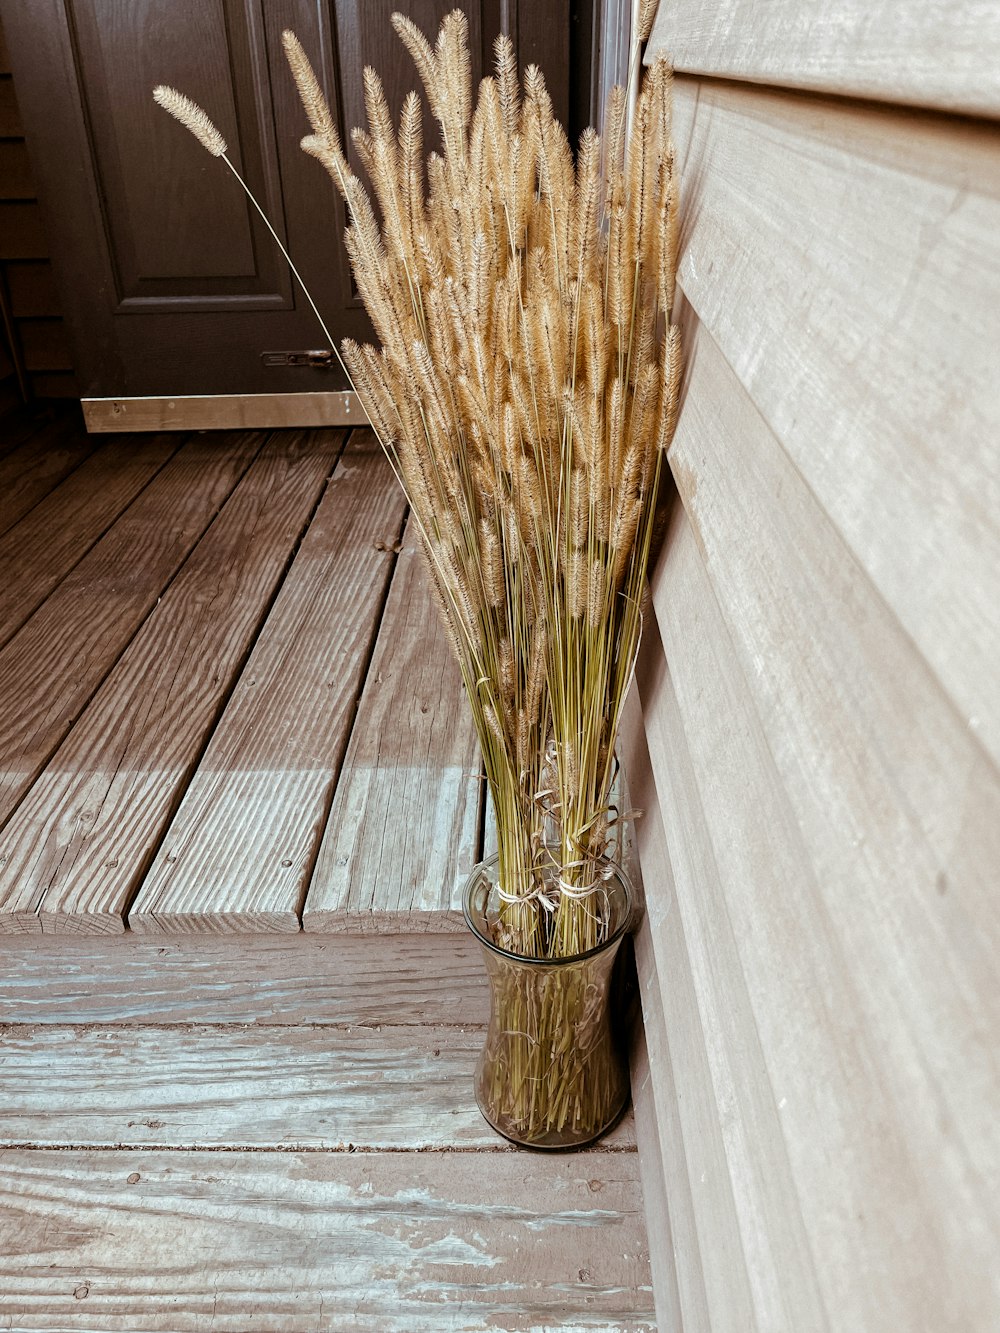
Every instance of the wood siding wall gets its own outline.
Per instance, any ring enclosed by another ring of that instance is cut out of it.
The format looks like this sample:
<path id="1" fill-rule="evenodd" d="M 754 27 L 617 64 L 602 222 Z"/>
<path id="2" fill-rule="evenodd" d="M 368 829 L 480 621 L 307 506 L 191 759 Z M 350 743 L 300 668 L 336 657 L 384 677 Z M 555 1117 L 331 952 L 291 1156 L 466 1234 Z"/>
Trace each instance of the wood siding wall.
<path id="1" fill-rule="evenodd" d="M 680 280 L 686 352 L 683 413 L 669 459 L 678 496 L 653 581 L 653 606 L 625 742 L 648 903 L 637 951 L 646 1023 L 634 1081 L 662 1333 L 988 1331 L 1000 1327 L 1000 912 L 1000 462 L 1000 10 L 967 0 L 947 5 L 839 0 L 829 15 L 798 1 L 677 0 L 662 7 L 650 46 L 673 54 L 678 71 L 675 134 L 683 182 Z"/>
<path id="2" fill-rule="evenodd" d="M 11 357 L 0 350 L 0 401 L 16 382 L 12 355 L 22 363 L 26 390 L 36 397 L 76 397 L 77 387 L 60 302 L 55 285 L 22 126 L 6 46 L 0 27 L 0 278 L 5 316 L 0 345 L 9 338 Z"/>

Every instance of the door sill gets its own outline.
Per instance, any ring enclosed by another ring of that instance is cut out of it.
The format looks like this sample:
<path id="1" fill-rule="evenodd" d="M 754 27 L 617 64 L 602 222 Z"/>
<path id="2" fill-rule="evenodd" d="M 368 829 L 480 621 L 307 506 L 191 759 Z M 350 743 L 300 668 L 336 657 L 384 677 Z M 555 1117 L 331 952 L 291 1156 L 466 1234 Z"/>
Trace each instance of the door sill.
<path id="1" fill-rule="evenodd" d="M 89 433 L 302 427 L 366 425 L 367 419 L 355 392 L 308 392 L 307 393 L 106 398 L 85 398 L 81 400 L 86 427 Z"/>

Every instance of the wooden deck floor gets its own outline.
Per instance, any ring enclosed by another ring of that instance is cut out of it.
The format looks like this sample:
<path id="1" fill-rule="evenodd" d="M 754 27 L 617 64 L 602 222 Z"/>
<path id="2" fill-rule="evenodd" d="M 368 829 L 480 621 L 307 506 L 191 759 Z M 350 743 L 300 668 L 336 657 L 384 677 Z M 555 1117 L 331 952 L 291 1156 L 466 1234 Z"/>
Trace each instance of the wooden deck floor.
<path id="1" fill-rule="evenodd" d="M 494 1136 L 472 1103 L 471 1075 L 488 1007 L 482 965 L 461 925 L 457 890 L 481 848 L 483 810 L 476 744 L 390 471 L 368 432 L 294 431 L 86 438 L 73 412 L 0 425 L 0 1300 L 0 1326 L 29 1329 L 410 1330 L 653 1327 L 652 1298 L 633 1121 L 627 1118 L 598 1150 L 562 1157 L 519 1153 Z"/>

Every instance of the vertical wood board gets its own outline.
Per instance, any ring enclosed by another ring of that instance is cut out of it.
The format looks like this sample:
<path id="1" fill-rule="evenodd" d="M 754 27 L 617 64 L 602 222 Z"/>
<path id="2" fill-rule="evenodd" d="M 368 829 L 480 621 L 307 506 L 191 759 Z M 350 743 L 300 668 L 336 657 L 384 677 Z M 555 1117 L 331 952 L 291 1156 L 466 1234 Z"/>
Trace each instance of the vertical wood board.
<path id="1" fill-rule="evenodd" d="M 657 1109 L 665 1111 L 670 1180 L 679 1213 L 678 1280 L 685 1317 L 711 1329 L 793 1330 L 824 1327 L 822 1304 L 806 1231 L 752 1003 L 740 961 L 736 929 L 725 906 L 728 867 L 722 863 L 707 819 L 658 634 L 650 625 L 637 674 L 651 762 L 676 894 L 648 893 L 647 928 L 663 1005 L 664 1027 L 650 1027 L 651 1058 L 656 1077 Z M 684 598 L 689 627 L 706 654 L 726 644 L 706 646 L 707 632 Z M 735 723 L 731 710 L 718 713 L 718 725 L 728 728 Z"/>
<path id="2" fill-rule="evenodd" d="M 708 1328 L 704 1281 L 668 1039 L 666 986 L 674 986 L 673 971 L 658 972 L 651 921 L 676 910 L 670 859 L 647 744 L 638 686 L 630 690 L 623 713 L 619 749 L 628 785 L 630 808 L 640 811 L 634 827 L 629 872 L 640 887 L 645 910 L 633 937 L 642 1019 L 635 1029 L 631 1059 L 631 1086 L 658 1326 L 667 1330 Z M 685 1018 L 689 1025 L 698 1023 L 697 1006 Z M 684 1094 L 690 1098 L 694 1091 L 687 1087 Z"/>

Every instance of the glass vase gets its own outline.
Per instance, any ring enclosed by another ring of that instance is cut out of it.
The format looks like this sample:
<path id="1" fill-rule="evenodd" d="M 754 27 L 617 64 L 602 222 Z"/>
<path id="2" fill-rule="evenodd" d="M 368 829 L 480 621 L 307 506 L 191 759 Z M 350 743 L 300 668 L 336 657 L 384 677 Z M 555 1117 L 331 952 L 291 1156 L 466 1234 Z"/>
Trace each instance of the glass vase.
<path id="1" fill-rule="evenodd" d="M 473 868 L 462 899 L 465 919 L 482 946 L 491 988 L 491 1011 L 485 1042 L 475 1072 L 475 1094 L 480 1111 L 497 1132 L 519 1145 L 542 1149 L 576 1149 L 597 1140 L 615 1124 L 628 1102 L 629 1074 L 623 1033 L 617 1032 L 613 1010 L 613 972 L 618 949 L 630 923 L 633 895 L 622 869 L 607 862 L 600 889 L 602 913 L 607 919 L 606 939 L 594 949 L 566 957 L 528 958 L 498 945 L 493 926 L 501 909 L 497 881 L 496 856 Z"/>

